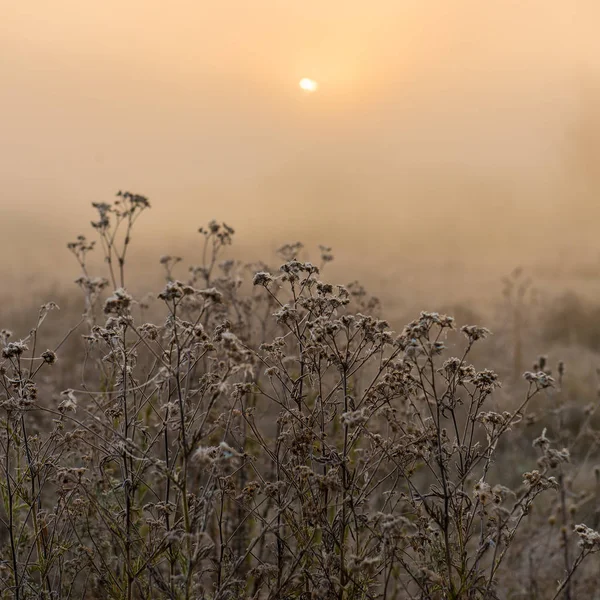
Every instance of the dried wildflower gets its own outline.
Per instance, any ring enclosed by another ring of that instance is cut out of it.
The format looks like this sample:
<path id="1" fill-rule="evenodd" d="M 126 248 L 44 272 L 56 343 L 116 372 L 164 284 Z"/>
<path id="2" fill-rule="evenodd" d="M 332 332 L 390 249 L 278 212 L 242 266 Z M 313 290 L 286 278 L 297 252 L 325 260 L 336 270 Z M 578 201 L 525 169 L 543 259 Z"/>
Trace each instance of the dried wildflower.
<path id="1" fill-rule="evenodd" d="M 492 492 L 495 504 L 500 504 L 506 500 L 510 496 L 515 496 L 514 491 L 500 484 L 496 484 L 492 489 Z"/>
<path id="2" fill-rule="evenodd" d="M 210 447 L 198 447 L 192 455 L 192 461 L 202 467 L 205 467 L 215 463 L 218 457 L 219 453 L 219 448 L 215 446 Z"/>
<path id="3" fill-rule="evenodd" d="M 16 342 L 10 342 L 3 348 L 2 353 L 3 357 L 8 359 L 13 358 L 17 358 L 21 356 L 24 352 L 28 350 L 28 346 L 22 341 Z"/>
<path id="4" fill-rule="evenodd" d="M 169 265 L 171 266 L 182 261 L 183 260 L 181 257 L 177 256 L 164 255 L 159 258 L 159 263 L 163 265 Z"/>
<path id="5" fill-rule="evenodd" d="M 426 338 L 433 327 L 436 326 L 443 329 L 452 329 L 454 326 L 454 322 L 453 318 L 438 313 L 426 312 L 422 312 L 419 319 L 413 321 L 406 325 L 401 336 L 401 338 L 409 341 L 418 340 L 422 338 Z"/>
<path id="6" fill-rule="evenodd" d="M 105 203 L 92 203 L 92 205 L 98 212 L 99 216 L 99 220 L 91 222 L 92 227 L 100 231 L 105 231 L 109 228 L 110 224 L 109 213 L 112 212 L 112 205 Z"/>
<path id="7" fill-rule="evenodd" d="M 553 477 L 546 477 L 537 470 L 524 473 L 523 478 L 524 483 L 531 489 L 535 489 L 539 491 L 552 488 L 553 489 L 558 489 L 559 487 L 558 481 Z"/>
<path id="8" fill-rule="evenodd" d="M 278 376 L 280 370 L 276 367 L 270 367 L 265 370 L 265 375 L 270 378 Z"/>
<path id="9" fill-rule="evenodd" d="M 334 260 L 334 257 L 332 253 L 332 248 L 327 246 L 321 245 L 319 245 L 319 249 L 321 254 L 321 261 L 324 263 L 330 262 Z"/>
<path id="10" fill-rule="evenodd" d="M 77 281 L 85 293 L 86 347 L 81 369 L 48 375 L 36 359 L 1 361 L 1 445 L 6 451 L 5 496 L 13 495 L 17 562 L 0 560 L 0 580 L 32 596 L 82 594 L 93 588 L 104 598 L 128 574 L 125 593 L 153 593 L 157 597 L 295 597 L 301 595 L 321 600 L 356 595 L 365 598 L 386 595 L 416 598 L 505 597 L 502 581 L 518 561 L 529 540 L 515 532 L 541 492 L 559 486 L 550 469 L 560 467 L 565 500 L 552 501 L 550 512 L 566 538 L 571 517 L 593 498 L 594 491 L 581 495 L 567 448 L 554 449 L 545 430 L 534 442 L 539 458 L 537 469 L 523 475 L 524 484 L 517 493 L 488 479 L 506 476 L 504 451 L 517 439 L 503 440 L 503 434 L 526 413 L 534 386 L 523 399 L 509 399 L 515 413 L 500 410 L 488 397 L 500 384 L 497 373 L 469 365 L 472 344 L 490 333 L 473 325 L 461 329 L 468 341 L 458 358 L 441 359 L 454 319 L 435 312 L 423 312 L 396 337 L 376 312 L 378 304 L 357 281 L 341 287 L 320 281 L 316 264 L 299 260 L 302 244 L 289 244 L 279 250 L 285 264 L 273 276 L 267 264 L 249 266 L 217 256 L 234 234 L 229 226 L 212 220 L 202 232 L 202 265 L 190 267 L 189 281 L 173 281 L 170 270 L 180 257 L 162 256 L 168 282 L 161 294 L 164 321 L 131 327 L 134 300 L 121 289 L 109 294 L 104 324 L 97 324 L 97 302 L 107 282 L 89 277 L 84 255 L 94 247 L 83 236 L 69 246 L 86 274 Z M 121 239 L 127 245 L 134 214 L 150 206 L 145 198 L 124 192 L 114 203 L 96 205 L 103 252 L 110 248 L 110 281 L 123 277 Z M 81 378 L 87 402 L 76 419 L 65 417 L 83 401 L 75 390 L 64 390 L 54 424 L 37 423 L 47 406 L 44 396 L 65 378 Z M 577 406 L 577 420 L 584 422 L 577 443 L 597 442 L 590 409 Z M 59 560 L 44 560 L 45 574 L 31 575 L 26 559 L 59 548 Z M 596 531 L 576 526 L 586 554 L 600 547 Z M 543 356 L 529 379 L 540 388 L 552 380 Z M 556 545 L 543 555 L 549 572 L 563 564 Z M 536 577 L 540 597 L 553 597 L 554 580 Z M 241 274 L 258 286 L 277 287 L 277 295 L 248 291 Z M 5 358 L 25 352 L 0 333 Z M 204 531 L 220 530 L 218 552 Z M 320 266 L 331 261 L 330 248 L 321 248 Z M 571 423 L 556 434 L 567 446 Z M 584 595 L 585 576 L 579 576 L 577 594 Z M 56 356 L 47 350 L 41 359 L 52 365 Z M 563 416 L 562 397 L 555 414 Z M 39 371 L 41 396 L 34 381 Z M 553 419 L 540 408 L 540 419 Z"/>
<path id="11" fill-rule="evenodd" d="M 382 558 L 378 556 L 368 557 L 359 557 L 355 555 L 351 555 L 349 558 L 349 567 L 350 571 L 363 576 L 372 577 L 376 573 L 381 562 Z"/>
<path id="12" fill-rule="evenodd" d="M 539 447 L 543 452 L 547 450 L 550 446 L 550 442 L 546 435 L 547 430 L 548 429 L 544 428 L 541 435 L 533 441 L 533 447 Z"/>
<path id="13" fill-rule="evenodd" d="M 574 525 L 574 532 L 578 535 L 580 539 L 579 543 L 580 547 L 590 552 L 596 552 L 600 550 L 600 533 L 583 524 Z"/>
<path id="14" fill-rule="evenodd" d="M 359 410 L 343 413 L 342 412 L 341 419 L 342 424 L 346 425 L 350 427 L 357 427 L 367 422 L 369 418 L 368 410 L 364 407 Z"/>
<path id="15" fill-rule="evenodd" d="M 510 412 L 506 411 L 501 414 L 493 411 L 483 411 L 476 416 L 476 420 L 482 423 L 485 429 L 487 440 L 489 444 L 495 444 L 499 433 L 509 431 L 512 425 L 520 421 L 521 417 L 518 415 L 512 415 Z"/>
<path id="16" fill-rule="evenodd" d="M 210 300 L 215 304 L 220 304 L 223 300 L 223 294 L 215 288 L 214 287 L 206 289 L 197 291 L 199 295 L 206 300 Z"/>
<path id="17" fill-rule="evenodd" d="M 333 285 L 320 282 L 318 282 L 317 285 L 317 290 L 319 293 L 324 295 L 333 293 Z"/>
<path id="18" fill-rule="evenodd" d="M 225 442 L 221 442 L 218 446 L 204 447 L 198 447 L 192 455 L 192 461 L 200 466 L 208 466 L 213 465 L 220 461 L 229 459 L 241 456 L 241 455 Z"/>
<path id="19" fill-rule="evenodd" d="M 128 202 L 131 208 L 128 210 L 133 210 L 137 209 L 142 210 L 150 207 L 150 204 L 147 198 L 143 196 L 138 194 L 134 194 L 127 191 L 124 192 L 120 191 L 116 194 L 118 198 L 122 198 L 124 201 Z M 121 205 L 121 200 L 117 200 L 114 205 Z"/>
<path id="20" fill-rule="evenodd" d="M 490 485 L 482 480 L 481 480 L 475 484 L 473 493 L 475 498 L 484 506 L 488 504 L 492 501 L 494 497 L 492 493 L 492 489 Z"/>
<path id="21" fill-rule="evenodd" d="M 456 384 L 461 385 L 469 382 L 476 376 L 476 370 L 472 365 L 466 364 L 460 359 L 456 357 L 451 357 L 444 362 L 441 369 L 437 372 L 444 373 L 445 378 L 449 381 L 453 379 Z"/>
<path id="22" fill-rule="evenodd" d="M 20 382 L 16 380 L 13 380 L 12 385 L 16 395 L 16 408 L 23 410 L 30 408 L 36 401 L 38 394 L 38 389 L 36 385 L 32 380 L 28 380 Z"/>
<path id="23" fill-rule="evenodd" d="M 159 328 L 155 325 L 150 323 L 146 323 L 141 325 L 139 329 L 140 333 L 145 337 L 151 340 L 157 340 L 159 336 Z"/>
<path id="24" fill-rule="evenodd" d="M 78 257 L 83 258 L 87 252 L 92 251 L 95 246 L 96 241 L 88 241 L 84 235 L 78 235 L 76 242 L 69 242 L 66 247 Z"/>
<path id="25" fill-rule="evenodd" d="M 538 388 L 543 389 L 553 387 L 555 382 L 553 378 L 546 373 L 541 371 L 535 372 L 528 372 L 530 371 L 524 373 L 524 378 L 530 383 L 535 384 Z"/>
<path id="26" fill-rule="evenodd" d="M 501 386 L 498 375 L 494 372 L 488 369 L 484 369 L 486 370 L 476 373 L 472 379 L 472 383 L 483 393 L 489 394 L 497 388 Z"/>
<path id="27" fill-rule="evenodd" d="M 301 242 L 295 242 L 286 244 L 277 249 L 277 253 L 282 256 L 285 260 L 289 261 L 295 259 L 304 246 Z"/>
<path id="28" fill-rule="evenodd" d="M 107 279 L 101 277 L 97 277 L 91 278 L 86 276 L 82 276 L 75 280 L 75 283 L 81 287 L 83 291 L 92 295 L 97 295 L 110 284 Z"/>
<path id="29" fill-rule="evenodd" d="M 427 311 L 421 313 L 420 320 L 423 321 L 429 325 L 433 325 L 434 324 L 442 328 L 454 329 L 454 318 L 446 315 L 441 315 L 436 312 L 425 312 Z"/>
<path id="30" fill-rule="evenodd" d="M 262 286 L 266 286 L 274 280 L 270 273 L 266 272 L 257 272 L 254 276 L 253 281 L 253 285 L 257 286 L 258 285 Z"/>
<path id="31" fill-rule="evenodd" d="M 250 502 L 259 492 L 261 488 L 260 482 L 254 481 L 250 481 L 242 490 L 242 492 L 236 499 L 246 503 Z"/>
<path id="32" fill-rule="evenodd" d="M 51 365 L 55 363 L 57 359 L 56 355 L 53 351 L 49 350 L 47 350 L 42 353 L 41 357 L 46 364 L 50 364 Z"/>
<path id="33" fill-rule="evenodd" d="M 211 220 L 206 228 L 201 226 L 198 231 L 206 237 L 216 239 L 222 246 L 231 244 L 233 236 L 235 232 L 233 228 L 224 223 L 219 223 L 215 220 Z"/>
<path id="34" fill-rule="evenodd" d="M 481 339 L 484 339 L 490 335 L 491 335 L 491 331 L 484 327 L 480 327 L 473 325 L 469 325 L 461 327 L 461 331 L 465 336 L 468 340 L 470 344 Z"/>
<path id="35" fill-rule="evenodd" d="M 279 480 L 275 482 L 270 482 L 265 485 L 263 490 L 266 496 L 271 498 L 275 497 L 280 493 L 284 493 L 285 491 L 286 485 L 285 481 Z"/>
<path id="36" fill-rule="evenodd" d="M 427 342 L 427 347 L 426 345 L 428 355 L 433 357 L 434 356 L 438 356 L 442 354 L 446 348 L 445 344 L 439 340 L 434 342 Z"/>
<path id="37" fill-rule="evenodd" d="M 77 399 L 75 395 L 74 390 L 68 389 L 60 393 L 63 399 L 59 405 L 59 410 L 62 412 L 75 412 L 77 407 Z"/>
<path id="38" fill-rule="evenodd" d="M 158 294 L 158 298 L 165 301 L 172 301 L 180 299 L 186 296 L 191 296 L 198 293 L 193 287 L 185 284 L 180 281 L 169 281 L 162 292 Z"/>
<path id="39" fill-rule="evenodd" d="M 105 301 L 104 308 L 104 314 L 120 314 L 129 309 L 133 299 L 123 288 L 119 288 Z"/>
<path id="40" fill-rule="evenodd" d="M 298 312 L 292 305 L 286 304 L 281 307 L 281 309 L 274 313 L 274 315 L 278 323 L 283 324 L 289 324 L 295 322 L 299 320 L 300 316 Z"/>
<path id="41" fill-rule="evenodd" d="M 553 451 L 556 452 L 556 457 L 559 461 L 560 462 L 570 462 L 570 451 L 566 448 L 562 448 L 562 449 L 558 451 Z"/>

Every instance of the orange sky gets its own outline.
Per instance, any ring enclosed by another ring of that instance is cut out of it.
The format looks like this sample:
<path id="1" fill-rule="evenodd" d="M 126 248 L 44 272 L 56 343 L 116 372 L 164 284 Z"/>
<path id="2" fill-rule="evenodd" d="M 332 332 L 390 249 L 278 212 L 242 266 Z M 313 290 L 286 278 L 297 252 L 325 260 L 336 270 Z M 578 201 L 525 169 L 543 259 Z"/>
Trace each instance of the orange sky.
<path id="1" fill-rule="evenodd" d="M 57 249 L 88 223 L 90 201 L 106 200 L 120 187 L 148 195 L 156 206 L 147 220 L 149 238 L 170 238 L 184 223 L 191 231 L 214 216 L 234 222 L 247 241 L 259 239 L 270 247 L 291 237 L 317 238 L 351 251 L 363 227 L 388 250 L 424 206 L 430 207 L 436 234 L 451 220 L 481 222 L 492 210 L 517 220 L 524 204 L 535 210 L 563 180 L 566 141 L 578 112 L 583 88 L 596 86 L 600 67 L 600 3 L 594 0 L 371 0 L 220 0 L 215 2 L 138 0 L 34 0 L 0 3 L 0 183 L 0 217 L 12 226 L 4 239 L 31 261 L 37 251 L 23 231 L 25 227 Z M 296 86 L 303 75 L 321 82 L 318 94 L 304 96 Z M 443 242 L 460 249 L 451 235 Z M 482 241 L 473 233 L 473 245 Z"/>

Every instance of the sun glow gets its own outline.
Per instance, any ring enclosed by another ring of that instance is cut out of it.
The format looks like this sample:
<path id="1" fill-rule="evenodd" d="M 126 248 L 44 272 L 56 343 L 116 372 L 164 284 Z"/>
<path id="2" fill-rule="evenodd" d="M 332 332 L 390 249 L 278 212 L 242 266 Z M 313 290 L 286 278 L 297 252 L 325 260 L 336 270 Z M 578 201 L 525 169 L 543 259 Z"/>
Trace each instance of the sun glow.
<path id="1" fill-rule="evenodd" d="M 318 87 L 318 83 L 316 81 L 309 78 L 302 78 L 299 82 L 299 86 L 304 92 L 311 93 L 317 91 Z"/>

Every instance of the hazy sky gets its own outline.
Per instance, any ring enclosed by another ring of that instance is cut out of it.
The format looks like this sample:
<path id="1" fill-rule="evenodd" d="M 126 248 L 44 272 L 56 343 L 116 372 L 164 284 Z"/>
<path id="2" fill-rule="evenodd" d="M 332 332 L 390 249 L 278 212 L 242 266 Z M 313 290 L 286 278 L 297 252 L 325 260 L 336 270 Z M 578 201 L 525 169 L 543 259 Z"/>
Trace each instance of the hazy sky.
<path id="1" fill-rule="evenodd" d="M 121 188 L 147 195 L 155 206 L 146 221 L 145 239 L 159 255 L 175 245 L 172 235 L 186 236 L 214 216 L 236 224 L 242 241 L 272 247 L 292 237 L 330 242 L 345 252 L 383 256 L 397 252 L 457 254 L 457 259 L 486 243 L 512 251 L 547 237 L 577 178 L 569 165 L 574 124 L 581 120 L 582 102 L 597 89 L 600 71 L 600 3 L 596 0 L 233 0 L 206 1 L 104 0 L 0 0 L 0 213 L 5 231 L 0 245 L 20 252 L 17 265 L 45 259 L 84 228 L 90 217 L 89 202 L 109 199 Z M 298 80 L 306 75 L 320 82 L 319 92 L 308 96 L 298 89 Z M 37 240 L 47 242 L 49 250 L 40 254 Z M 522 228 L 522 220 L 533 222 L 533 231 Z M 584 229 L 591 220 L 584 216 L 577 221 Z M 583 116 L 595 122 L 594 107 Z M 556 243 L 569 246 L 562 231 Z"/>

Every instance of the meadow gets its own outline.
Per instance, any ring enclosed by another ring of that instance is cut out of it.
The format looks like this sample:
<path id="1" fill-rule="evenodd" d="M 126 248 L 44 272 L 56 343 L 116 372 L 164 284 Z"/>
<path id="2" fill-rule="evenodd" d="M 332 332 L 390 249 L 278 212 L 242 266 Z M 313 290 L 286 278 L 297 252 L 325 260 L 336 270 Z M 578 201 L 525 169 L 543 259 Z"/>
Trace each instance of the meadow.
<path id="1" fill-rule="evenodd" d="M 236 261 L 234 227 L 214 220 L 199 228 L 191 257 L 164 255 L 155 267 L 163 279 L 159 289 L 129 289 L 136 269 L 129 250 L 151 204 L 145 196 L 121 191 L 112 203 L 95 203 L 92 229 L 68 244 L 73 270 L 73 291 L 34 309 L 24 300 L 1 327 L 0 462 L 0 597 L 22 599 L 325 599 L 354 600 L 570 599 L 596 597 L 600 532 L 600 433 L 597 353 L 600 349 L 599 307 L 579 294 L 539 295 L 528 272 L 517 268 L 502 281 L 502 293 L 483 323 L 474 307 L 454 305 L 453 315 L 410 308 L 387 316 L 386 306 L 358 282 L 328 281 L 334 254 L 330 248 L 287 243 L 263 263 Z"/>

